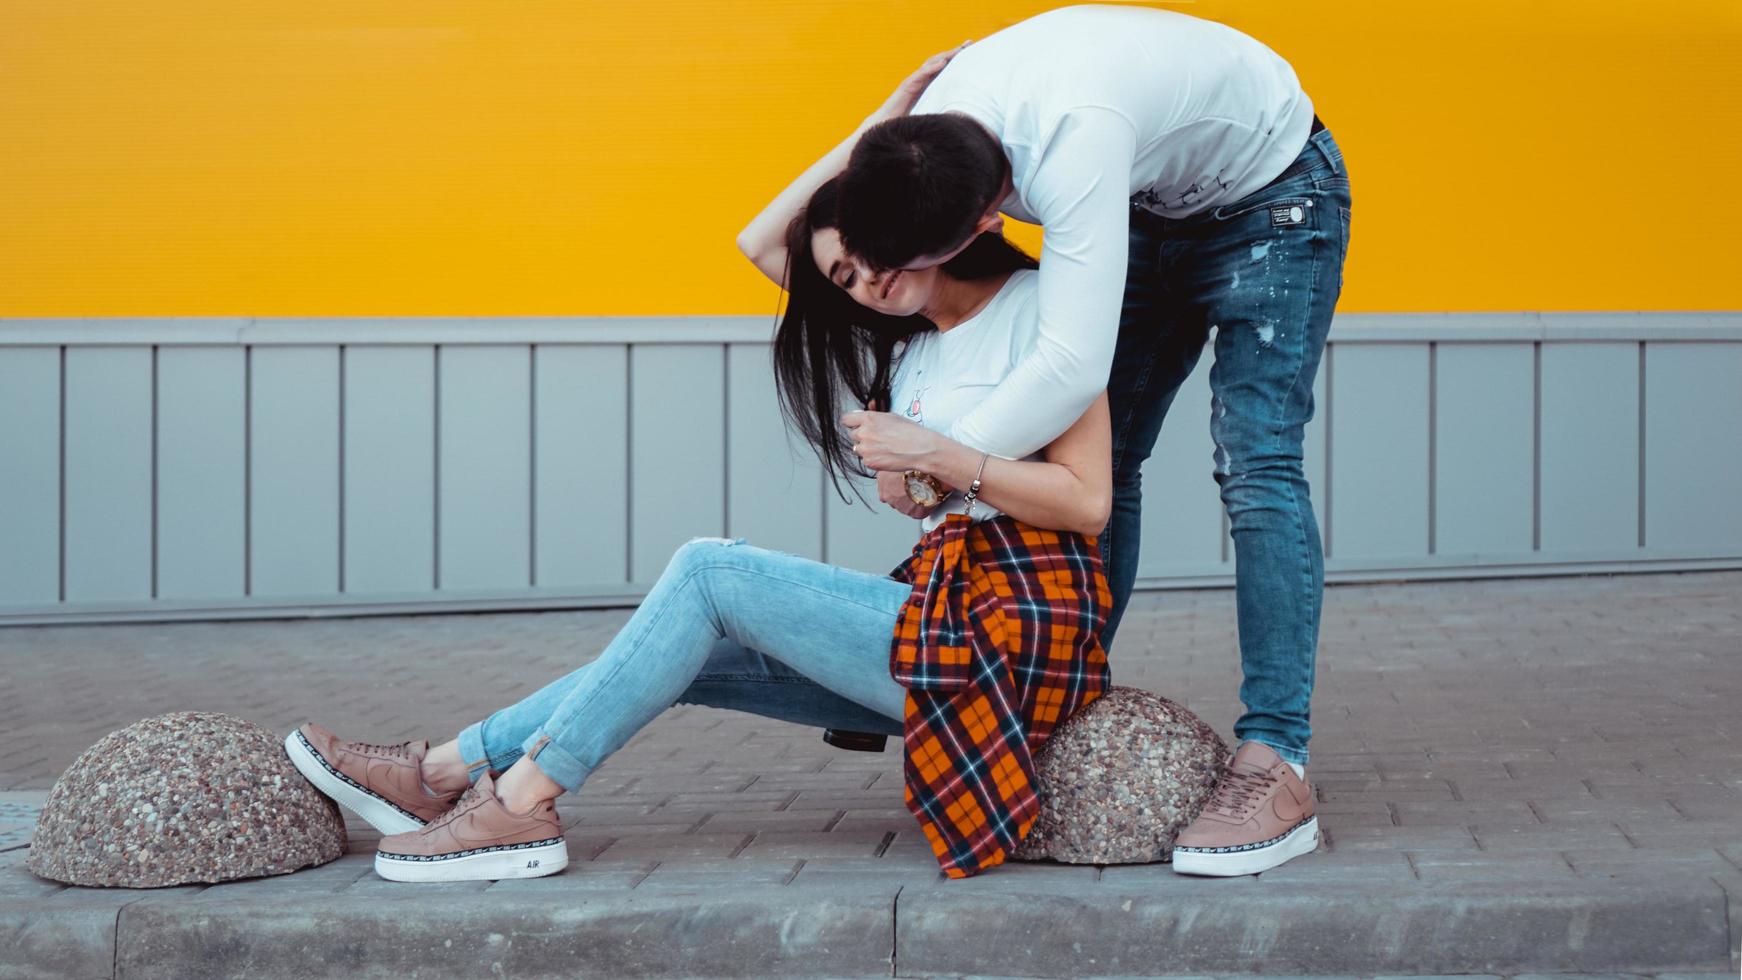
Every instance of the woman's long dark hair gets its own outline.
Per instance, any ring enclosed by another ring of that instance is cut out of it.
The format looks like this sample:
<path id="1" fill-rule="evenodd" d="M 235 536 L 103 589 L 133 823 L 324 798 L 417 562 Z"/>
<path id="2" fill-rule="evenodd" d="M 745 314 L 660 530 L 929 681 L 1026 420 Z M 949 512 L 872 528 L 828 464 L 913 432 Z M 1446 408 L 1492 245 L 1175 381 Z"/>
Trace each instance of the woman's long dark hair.
<path id="1" fill-rule="evenodd" d="M 773 367 L 782 414 L 811 446 L 843 501 L 842 476 L 871 477 L 856 455 L 837 418 L 848 404 L 863 407 L 875 399 L 881 411 L 889 411 L 895 344 L 936 326 L 922 316 L 894 317 L 861 306 L 817 268 L 810 242 L 816 230 L 835 227 L 838 216 L 837 180 L 831 180 L 821 186 L 787 229 L 787 303 L 778 325 L 772 347 Z M 999 235 L 987 233 L 940 267 L 942 272 L 958 280 L 972 280 L 1039 266 L 1035 259 Z M 863 503 L 859 489 L 849 478 L 848 485 Z"/>

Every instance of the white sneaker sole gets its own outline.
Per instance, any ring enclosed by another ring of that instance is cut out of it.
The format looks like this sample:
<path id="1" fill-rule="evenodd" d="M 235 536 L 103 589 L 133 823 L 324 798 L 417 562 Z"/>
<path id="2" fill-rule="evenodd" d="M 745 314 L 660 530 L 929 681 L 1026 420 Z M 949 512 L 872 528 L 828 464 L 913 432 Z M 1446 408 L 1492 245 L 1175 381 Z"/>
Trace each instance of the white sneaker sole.
<path id="1" fill-rule="evenodd" d="M 1175 847 L 1172 853 L 1173 867 L 1176 873 L 1210 876 L 1235 876 L 1261 873 L 1300 855 L 1314 852 L 1320 841 L 1315 815 L 1269 844 L 1244 850 L 1217 852 Z"/>
<path id="2" fill-rule="evenodd" d="M 422 829 L 425 822 L 404 812 L 392 804 L 360 787 L 353 781 L 332 769 L 304 738 L 299 730 L 293 730 L 285 739 L 286 752 L 295 766 L 315 787 L 341 805 L 354 812 L 385 836 Z"/>
<path id="3" fill-rule="evenodd" d="M 378 852 L 375 859 L 375 871 L 384 879 L 403 882 L 432 882 L 531 878 L 554 874 L 564 869 L 568 862 L 566 843 L 560 837 L 548 842 L 539 842 L 529 845 L 506 845 L 453 856 L 418 857 L 396 856 Z"/>

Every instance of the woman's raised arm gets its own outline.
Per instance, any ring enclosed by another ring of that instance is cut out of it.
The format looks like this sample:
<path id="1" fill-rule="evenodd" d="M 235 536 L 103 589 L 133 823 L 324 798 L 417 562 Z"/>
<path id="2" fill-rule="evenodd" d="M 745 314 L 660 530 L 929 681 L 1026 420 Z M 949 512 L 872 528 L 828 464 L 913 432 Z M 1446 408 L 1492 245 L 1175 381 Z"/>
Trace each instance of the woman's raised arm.
<path id="1" fill-rule="evenodd" d="M 788 226 L 819 187 L 843 171 L 853 148 L 865 130 L 885 120 L 905 115 L 932 80 L 967 43 L 961 46 L 933 56 L 903 82 L 882 106 L 869 116 L 844 140 L 803 172 L 739 233 L 736 246 L 770 279 L 784 289 L 787 259 L 786 236 Z"/>

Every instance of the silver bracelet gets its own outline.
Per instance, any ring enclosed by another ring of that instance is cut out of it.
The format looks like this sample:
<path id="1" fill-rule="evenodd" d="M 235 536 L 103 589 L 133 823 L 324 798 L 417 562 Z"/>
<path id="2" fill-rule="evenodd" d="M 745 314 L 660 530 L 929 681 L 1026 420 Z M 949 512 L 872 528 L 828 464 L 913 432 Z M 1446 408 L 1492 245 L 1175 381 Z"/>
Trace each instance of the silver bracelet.
<path id="1" fill-rule="evenodd" d="M 981 477 L 990 454 L 983 453 L 976 475 L 969 488 L 964 495 L 965 506 L 965 513 L 971 523 L 973 519 L 973 506 L 982 484 Z"/>

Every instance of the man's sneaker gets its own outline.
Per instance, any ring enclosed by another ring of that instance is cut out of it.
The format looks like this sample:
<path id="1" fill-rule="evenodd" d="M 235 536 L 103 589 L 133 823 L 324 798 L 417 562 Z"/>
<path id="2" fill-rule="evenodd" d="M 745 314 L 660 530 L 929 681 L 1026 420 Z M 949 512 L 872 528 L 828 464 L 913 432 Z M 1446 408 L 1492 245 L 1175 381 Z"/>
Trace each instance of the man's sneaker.
<path id="1" fill-rule="evenodd" d="M 395 881 L 422 882 L 507 879 L 539 877 L 561 871 L 568 862 L 567 848 L 553 801 L 542 801 L 528 815 L 515 814 L 506 809 L 496 795 L 492 773 L 485 773 L 465 792 L 453 808 L 424 828 L 383 838 L 378 846 L 374 869 L 381 877 Z"/>
<path id="2" fill-rule="evenodd" d="M 1277 866 L 1297 856 L 1315 851 L 1318 841 L 1314 791 L 1271 747 L 1255 741 L 1247 741 L 1233 754 L 1226 773 L 1200 815 L 1177 835 L 1171 859 L 1176 873 L 1221 876 L 1255 874 Z"/>
<path id="3" fill-rule="evenodd" d="M 284 746 L 293 764 L 317 788 L 386 835 L 419 829 L 452 807 L 463 791 L 439 795 L 425 791 L 420 764 L 429 747 L 427 740 L 391 745 L 339 741 L 333 733 L 310 722 L 287 735 Z"/>

